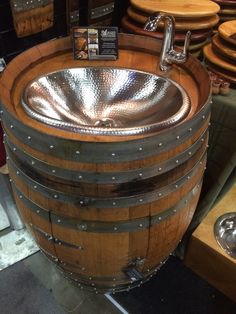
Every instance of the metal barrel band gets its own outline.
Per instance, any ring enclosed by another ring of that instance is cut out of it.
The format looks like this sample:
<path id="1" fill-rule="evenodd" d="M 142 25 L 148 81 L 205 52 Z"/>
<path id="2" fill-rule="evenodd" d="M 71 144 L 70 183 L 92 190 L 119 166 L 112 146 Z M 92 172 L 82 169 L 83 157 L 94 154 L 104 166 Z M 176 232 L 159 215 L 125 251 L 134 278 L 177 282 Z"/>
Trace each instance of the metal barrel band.
<path id="1" fill-rule="evenodd" d="M 48 5 L 53 3 L 53 0 L 31 0 L 27 1 L 23 0 L 11 0 L 11 4 L 14 11 L 18 13 L 38 8 L 44 7 Z"/>
<path id="2" fill-rule="evenodd" d="M 70 170 L 60 168 L 56 166 L 51 165 L 32 156 L 27 153 L 17 146 L 12 143 L 8 136 L 6 136 L 6 144 L 17 157 L 25 164 L 27 164 L 32 167 L 38 171 L 63 179 L 70 180 L 70 181 L 83 183 L 83 182 L 107 184 L 112 183 L 119 183 L 130 182 L 133 180 L 141 179 L 145 179 L 161 174 L 165 173 L 171 170 L 175 167 L 178 160 L 178 165 L 180 165 L 189 159 L 205 142 L 207 138 L 207 129 L 200 136 L 189 148 L 175 156 L 165 161 L 155 165 L 151 167 L 146 167 L 138 169 L 134 171 L 118 172 L 101 173 Z"/>
<path id="3" fill-rule="evenodd" d="M 82 221 L 77 219 L 67 218 L 50 212 L 50 220 L 53 224 L 57 224 L 65 228 L 73 229 L 86 232 L 107 233 L 114 233 L 131 232 L 142 231 L 162 222 L 172 216 L 176 214 L 188 204 L 191 200 L 197 191 L 200 187 L 201 183 L 200 182 L 194 186 L 194 188 L 183 197 L 180 202 L 158 214 L 150 217 L 149 216 L 137 219 L 130 220 L 126 221 L 109 222 L 87 221 Z M 35 212 L 39 214 L 47 210 L 43 208 L 30 200 L 17 189 L 13 184 L 15 190 L 17 195 L 21 195 L 23 197 L 21 199 L 25 206 L 35 213 Z M 60 243 L 64 241 L 59 240 Z"/>
<path id="4" fill-rule="evenodd" d="M 116 284 L 113 280 L 113 282 L 109 281 L 107 283 L 103 284 L 99 284 L 100 279 L 99 281 L 95 281 L 94 277 L 91 282 L 87 276 L 87 278 L 81 277 L 77 279 L 79 280 L 75 280 L 74 277 L 78 276 L 79 277 L 80 276 L 75 273 L 69 272 L 70 271 L 65 271 L 65 269 L 58 265 L 57 265 L 59 269 L 62 269 L 65 273 L 65 277 L 86 290 L 91 291 L 97 291 L 100 293 L 110 292 L 112 293 L 124 291 L 128 291 L 136 287 L 139 287 L 144 283 L 151 279 L 160 269 L 164 264 L 162 262 L 147 272 L 143 273 L 143 278 L 142 280 L 123 282 L 125 283 L 120 283 Z"/>
<path id="5" fill-rule="evenodd" d="M 152 202 L 156 201 L 161 198 L 168 195 L 174 191 L 181 186 L 198 172 L 200 164 L 205 163 L 206 156 L 206 152 L 204 152 L 197 163 L 193 167 L 190 171 L 188 171 L 185 175 L 174 182 L 157 190 L 153 191 L 143 194 L 133 196 L 114 198 L 101 198 L 87 197 L 73 194 L 69 195 L 56 190 L 44 185 L 39 182 L 34 180 L 27 175 L 28 170 L 21 166 L 15 164 L 12 160 L 12 156 L 8 155 L 8 160 L 9 166 L 13 168 L 15 172 L 27 185 L 31 186 L 36 187 L 37 191 L 43 195 L 48 198 L 67 203 L 72 203 L 78 206 L 86 208 L 122 208 L 134 206 Z"/>
<path id="6" fill-rule="evenodd" d="M 80 245 L 75 245 L 62 240 L 54 237 L 52 234 L 47 233 L 37 226 L 32 224 L 30 224 L 31 227 L 42 236 L 46 238 L 47 240 L 52 242 L 53 243 L 57 245 L 60 245 L 75 249 L 79 250 L 83 250 L 83 247 Z"/>
<path id="7" fill-rule="evenodd" d="M 52 156 L 69 160 L 82 162 L 101 163 L 118 163 L 128 161 L 144 159 L 144 158 L 154 156 L 158 153 L 161 153 L 178 146 L 185 141 L 191 138 L 196 131 L 209 119 L 209 103 L 207 103 L 192 119 L 178 125 L 171 130 L 161 132 L 157 135 L 147 137 L 137 140 L 114 142 L 85 142 L 55 137 L 47 134 L 42 133 L 22 123 L 10 114 L 4 108 L 2 111 L 2 118 L 5 128 L 11 130 L 11 133 L 19 140 L 24 143 L 27 142 L 29 147 Z"/>

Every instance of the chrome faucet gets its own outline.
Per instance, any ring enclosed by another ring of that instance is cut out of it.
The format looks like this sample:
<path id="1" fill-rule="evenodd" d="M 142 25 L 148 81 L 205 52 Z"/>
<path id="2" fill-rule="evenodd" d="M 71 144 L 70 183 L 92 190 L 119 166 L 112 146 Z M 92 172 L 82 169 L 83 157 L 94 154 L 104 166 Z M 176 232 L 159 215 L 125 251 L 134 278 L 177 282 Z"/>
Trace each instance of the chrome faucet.
<path id="1" fill-rule="evenodd" d="M 144 29 L 148 31 L 156 31 L 158 25 L 161 20 L 164 20 L 164 36 L 160 54 L 160 62 L 159 66 L 162 71 L 166 71 L 171 68 L 172 63 L 179 64 L 186 62 L 188 57 L 188 48 L 189 48 L 191 32 L 189 30 L 186 34 L 183 51 L 174 51 L 175 22 L 174 17 L 166 14 L 157 12 L 150 16 L 145 24 Z"/>

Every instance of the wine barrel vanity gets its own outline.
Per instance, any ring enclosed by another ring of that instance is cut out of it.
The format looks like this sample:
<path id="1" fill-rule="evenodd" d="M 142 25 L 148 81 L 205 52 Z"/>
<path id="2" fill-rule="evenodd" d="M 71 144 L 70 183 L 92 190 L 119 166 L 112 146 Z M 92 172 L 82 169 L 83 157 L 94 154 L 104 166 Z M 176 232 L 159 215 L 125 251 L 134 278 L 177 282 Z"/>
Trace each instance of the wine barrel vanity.
<path id="1" fill-rule="evenodd" d="M 158 67 L 161 42 L 153 38 L 119 33 L 119 59 L 112 61 L 99 61 L 73 60 L 73 56 L 70 38 L 61 38 L 38 45 L 22 53 L 9 63 L 3 74 L 0 82 L 2 107 L 1 118 L 5 133 L 5 145 L 8 157 L 8 166 L 16 203 L 27 226 L 44 254 L 58 266 L 66 276 L 82 287 L 98 293 L 124 291 L 140 285 L 151 278 L 175 249 L 189 225 L 198 202 L 206 161 L 211 87 L 207 73 L 198 60 L 190 55 L 186 63 L 179 65 L 173 65 L 171 70 L 162 73 Z M 190 106 L 181 120 L 147 132 L 115 133 L 78 132 L 49 125 L 28 115 L 22 105 L 22 96 L 27 86 L 38 77 L 67 68 L 95 68 L 128 69 L 153 74 L 176 83 L 186 92 Z"/>

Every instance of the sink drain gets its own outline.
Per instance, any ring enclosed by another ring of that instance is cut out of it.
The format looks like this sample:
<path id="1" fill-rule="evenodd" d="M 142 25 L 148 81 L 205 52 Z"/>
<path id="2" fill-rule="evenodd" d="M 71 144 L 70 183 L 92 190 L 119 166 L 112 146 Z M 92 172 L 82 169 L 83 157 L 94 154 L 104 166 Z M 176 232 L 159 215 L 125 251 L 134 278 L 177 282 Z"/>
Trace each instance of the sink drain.
<path id="1" fill-rule="evenodd" d="M 106 118 L 107 119 L 102 119 L 95 122 L 95 126 L 100 127 L 110 128 L 111 127 L 115 127 L 116 125 L 114 121 L 114 120 Z"/>

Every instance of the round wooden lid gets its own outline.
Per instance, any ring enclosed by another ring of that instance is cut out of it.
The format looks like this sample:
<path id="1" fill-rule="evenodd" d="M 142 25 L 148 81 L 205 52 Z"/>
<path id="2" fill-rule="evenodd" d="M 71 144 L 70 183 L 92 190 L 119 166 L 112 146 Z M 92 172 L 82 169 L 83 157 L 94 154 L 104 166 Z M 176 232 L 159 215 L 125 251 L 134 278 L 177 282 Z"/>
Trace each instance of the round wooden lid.
<path id="1" fill-rule="evenodd" d="M 217 74 L 222 77 L 226 79 L 229 82 L 235 84 L 236 82 L 236 76 L 235 76 L 228 72 L 214 65 L 210 62 L 206 60 L 206 64 L 207 68 L 216 74 Z"/>
<path id="2" fill-rule="evenodd" d="M 130 20 L 128 16 L 124 16 L 122 19 L 121 24 L 123 28 L 124 29 L 129 32 L 134 34 L 143 35 L 160 39 L 164 38 L 163 37 L 163 32 L 162 30 L 154 32 L 152 32 L 144 30 L 142 25 L 138 24 L 131 20 Z M 206 30 L 203 31 L 199 32 L 192 32 L 191 37 L 191 43 L 194 42 L 201 42 L 209 37 L 212 31 Z M 181 33 L 175 33 L 175 41 L 177 41 L 183 43 L 185 39 L 186 33 L 186 31 L 185 31 Z"/>
<path id="3" fill-rule="evenodd" d="M 214 49 L 214 51 L 218 52 L 227 57 L 235 61 L 236 61 L 236 46 L 234 50 L 233 48 L 229 43 L 225 42 L 220 38 L 218 34 L 216 34 L 212 39 L 212 45 Z"/>
<path id="4" fill-rule="evenodd" d="M 218 29 L 220 37 L 221 37 L 227 41 L 231 43 L 236 45 L 236 18 L 235 20 L 229 21 L 226 22 L 221 24 Z"/>
<path id="5" fill-rule="evenodd" d="M 130 0 L 132 6 L 144 12 L 148 13 L 152 13 L 162 11 L 171 14 L 175 16 L 184 17 L 196 17 L 211 16 L 215 14 L 220 11 L 220 6 L 212 1 L 203 0 L 199 1 L 191 0 L 183 0 L 179 1 L 173 0 Z"/>
<path id="6" fill-rule="evenodd" d="M 191 18 L 192 19 L 175 17 L 175 26 L 176 30 L 194 30 L 207 29 L 212 27 L 216 25 L 219 21 L 219 16 L 217 14 L 207 17 L 200 17 L 195 19 Z M 134 8 L 130 6 L 127 11 L 128 16 L 135 21 L 142 24 L 145 24 L 147 20 L 149 15 L 139 11 Z M 163 28 L 164 24 L 162 21 L 160 24 L 161 28 L 162 26 Z"/>
<path id="7" fill-rule="evenodd" d="M 225 69 L 234 73 L 236 73 L 236 65 L 232 64 L 229 62 L 222 59 L 217 55 L 214 52 L 212 48 L 212 44 L 207 44 L 203 49 L 204 56 L 213 64 L 223 69 Z"/>
<path id="8" fill-rule="evenodd" d="M 234 8 L 221 9 L 219 12 L 219 14 L 224 15 L 231 15 L 236 14 L 236 6 Z M 236 3 L 235 1 L 235 6 L 236 4 Z"/>
<path id="9" fill-rule="evenodd" d="M 218 3 L 221 7 L 221 5 L 224 6 L 236 6 L 236 1 L 234 0 L 214 0 L 214 2 Z"/>

